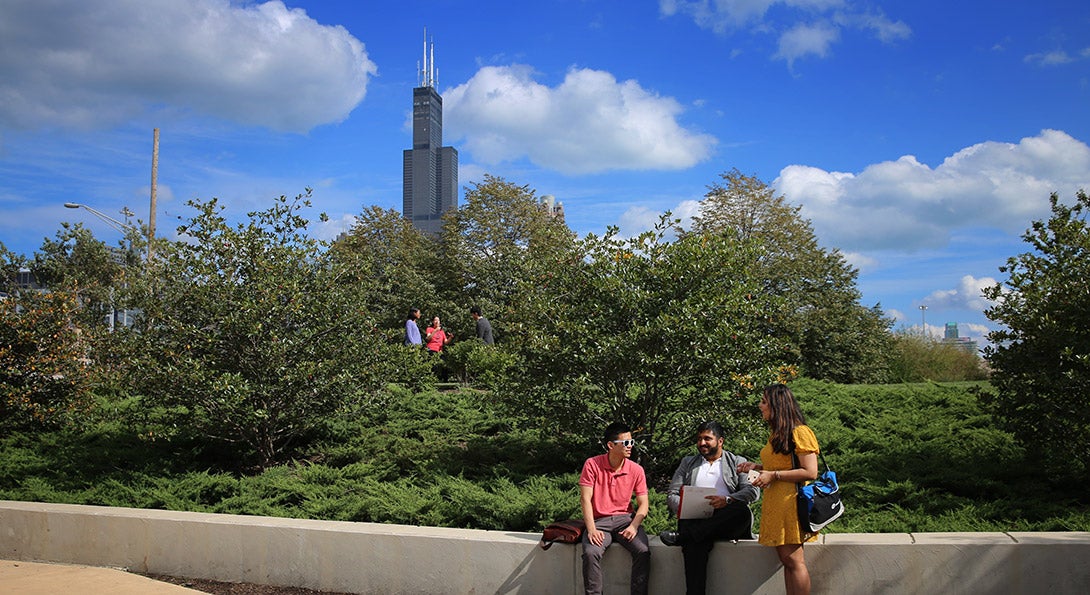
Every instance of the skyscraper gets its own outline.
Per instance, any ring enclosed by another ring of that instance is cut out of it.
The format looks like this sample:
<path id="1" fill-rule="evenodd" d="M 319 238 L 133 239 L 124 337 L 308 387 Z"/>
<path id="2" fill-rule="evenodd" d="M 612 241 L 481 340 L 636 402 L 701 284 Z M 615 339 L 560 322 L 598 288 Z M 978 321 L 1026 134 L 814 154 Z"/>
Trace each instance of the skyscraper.
<path id="1" fill-rule="evenodd" d="M 442 147 L 442 98 L 436 90 L 438 72 L 434 64 L 434 44 L 428 44 L 425 30 L 423 65 L 420 71 L 420 86 L 413 89 L 413 148 L 403 151 L 403 216 L 411 221 L 418 228 L 431 235 L 438 235 L 442 225 L 441 217 L 444 212 L 457 207 L 458 197 L 458 155 L 454 147 Z"/>

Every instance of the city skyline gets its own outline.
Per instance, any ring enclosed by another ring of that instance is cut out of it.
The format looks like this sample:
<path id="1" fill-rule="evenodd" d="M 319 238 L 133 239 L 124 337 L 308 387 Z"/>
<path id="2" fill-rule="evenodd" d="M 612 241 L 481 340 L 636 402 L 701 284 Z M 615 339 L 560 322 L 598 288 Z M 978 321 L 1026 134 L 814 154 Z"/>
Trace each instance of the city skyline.
<path id="1" fill-rule="evenodd" d="M 404 150 L 414 144 L 410 98 L 417 82 L 421 30 L 426 27 L 439 52 L 444 143 L 458 152 L 458 185 L 471 186 L 491 173 L 563 202 L 566 223 L 581 236 L 617 225 L 625 236 L 642 232 L 666 210 L 687 221 L 708 187 L 733 168 L 768 182 L 810 220 L 823 247 L 839 250 L 857 268 L 864 306 L 879 304 L 901 327 L 920 328 L 924 304 L 929 334 L 941 338 L 945 322 L 958 322 L 963 336 L 981 338 L 991 327 L 979 289 L 1001 280 L 1005 259 L 1029 249 L 1019 237 L 1035 219 L 1047 218 L 1050 192 L 1070 203 L 1079 188 L 1090 189 L 1090 46 L 1082 33 L 1090 23 L 1090 6 L 1075 1 L 1048 0 L 1030 5 L 969 0 L 963 3 L 808 0 L 618 2 L 563 0 L 517 7 L 491 0 L 465 5 L 417 0 L 371 6 L 342 0 L 269 2 L 206 0 L 184 2 L 113 0 L 65 5 L 6 0 L 0 18 L 0 242 L 13 251 L 29 255 L 66 222 L 81 222 L 109 243 L 119 239 L 115 231 L 62 203 L 81 202 L 115 217 L 126 205 L 147 221 L 152 128 L 161 129 L 157 235 L 171 238 L 188 199 L 217 197 L 236 220 L 286 195 L 314 188 L 314 235 L 330 240 L 347 229 L 364 206 L 403 209 Z"/>

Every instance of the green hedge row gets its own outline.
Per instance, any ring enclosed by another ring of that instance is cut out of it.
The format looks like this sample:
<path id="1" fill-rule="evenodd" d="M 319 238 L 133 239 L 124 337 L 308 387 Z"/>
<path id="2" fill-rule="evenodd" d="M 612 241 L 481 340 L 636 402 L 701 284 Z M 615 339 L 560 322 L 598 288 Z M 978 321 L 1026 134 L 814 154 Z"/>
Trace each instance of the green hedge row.
<path id="1" fill-rule="evenodd" d="M 296 462 L 250 476 L 235 466 L 231 453 L 182 436 L 152 440 L 118 407 L 94 420 L 85 429 L 4 436 L 0 442 L 0 499 L 75 503 L 240 514 L 535 532 L 552 520 L 578 514 L 577 474 L 583 458 L 597 453 L 594 437 L 566 436 L 522 425 L 490 405 L 488 392 L 470 391 L 413 393 L 393 388 L 386 406 L 367 418 L 333 420 L 300 448 Z M 829 462 L 840 476 L 849 512 L 829 530 L 837 532 L 1004 531 L 1090 530 L 1090 510 L 1080 489 L 1034 472 L 1033 454 L 1024 451 L 984 413 L 976 398 L 988 385 L 979 383 L 848 386 L 803 380 L 793 384 Z M 652 493 L 652 512 L 645 526 L 651 533 L 671 527 L 664 496 L 659 488 Z M 754 459 L 763 444 L 740 433 L 727 440 L 729 449 Z M 669 477 L 652 476 L 651 484 L 661 487 Z"/>

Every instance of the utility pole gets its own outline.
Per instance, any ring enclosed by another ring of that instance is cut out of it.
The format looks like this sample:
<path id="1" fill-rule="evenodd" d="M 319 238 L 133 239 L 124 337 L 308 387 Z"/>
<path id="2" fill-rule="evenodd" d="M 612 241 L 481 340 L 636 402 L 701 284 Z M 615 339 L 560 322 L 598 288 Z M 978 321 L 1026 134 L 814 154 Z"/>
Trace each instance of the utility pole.
<path id="1" fill-rule="evenodd" d="M 159 128 L 153 128 L 153 148 L 150 193 L 150 208 L 148 232 L 147 261 L 150 263 L 152 259 L 153 243 L 155 235 L 156 219 L 157 177 L 159 145 Z"/>

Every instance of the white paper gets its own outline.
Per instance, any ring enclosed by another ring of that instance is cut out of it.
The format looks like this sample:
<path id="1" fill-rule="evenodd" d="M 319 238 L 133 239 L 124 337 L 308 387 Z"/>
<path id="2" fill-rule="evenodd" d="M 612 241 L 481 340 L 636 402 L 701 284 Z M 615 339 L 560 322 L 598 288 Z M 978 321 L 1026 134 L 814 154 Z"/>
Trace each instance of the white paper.
<path id="1" fill-rule="evenodd" d="M 714 512 L 714 508 L 711 501 L 705 497 L 718 495 L 714 487 L 699 487 L 687 485 L 683 485 L 681 489 L 681 499 L 678 514 L 678 519 L 691 519 L 708 518 L 712 516 Z"/>

